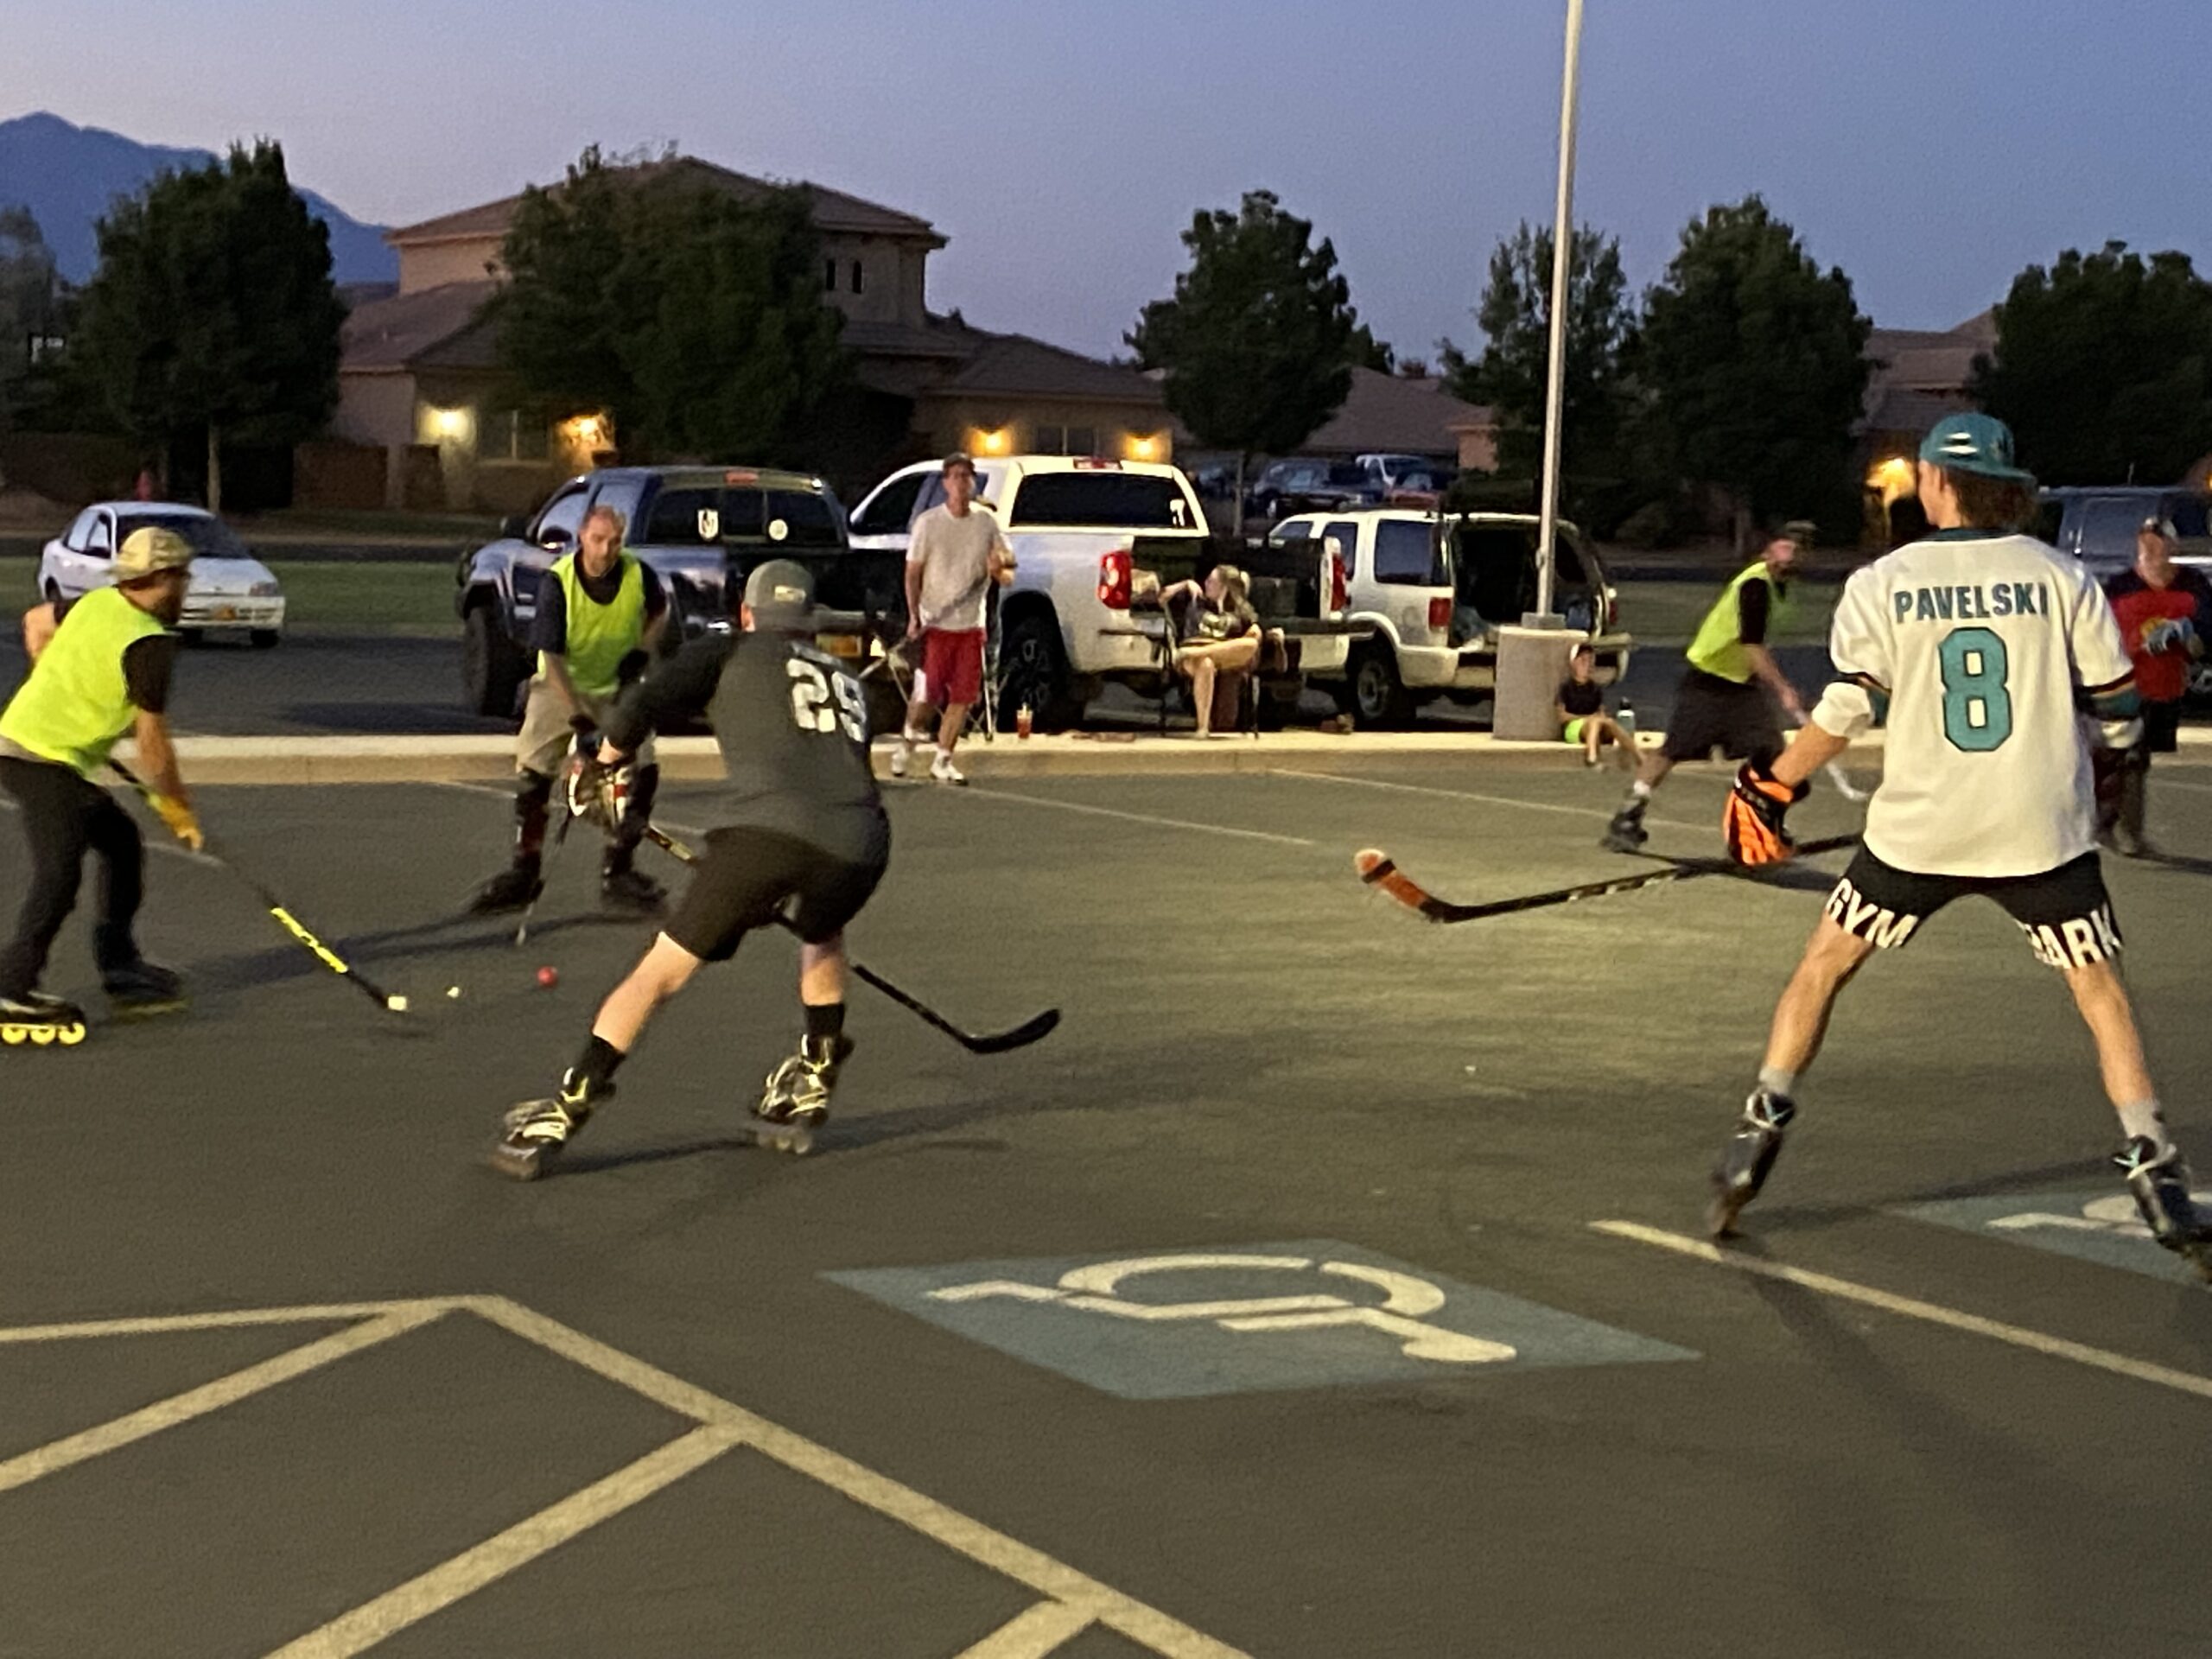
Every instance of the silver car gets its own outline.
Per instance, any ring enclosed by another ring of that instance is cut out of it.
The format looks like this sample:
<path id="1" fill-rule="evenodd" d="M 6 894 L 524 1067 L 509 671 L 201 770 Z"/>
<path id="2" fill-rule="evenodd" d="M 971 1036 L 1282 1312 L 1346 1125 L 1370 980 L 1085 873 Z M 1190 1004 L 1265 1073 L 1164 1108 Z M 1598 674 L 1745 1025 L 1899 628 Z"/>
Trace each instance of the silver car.
<path id="1" fill-rule="evenodd" d="M 278 581 L 219 519 L 199 507 L 178 504 L 131 500 L 98 503 L 86 508 L 61 535 L 46 543 L 37 571 L 40 592 L 49 601 L 67 601 L 113 582 L 113 554 L 129 535 L 143 527 L 166 528 L 183 537 L 195 550 L 180 629 L 192 633 L 243 629 L 256 647 L 274 647 L 282 637 L 287 606 Z"/>

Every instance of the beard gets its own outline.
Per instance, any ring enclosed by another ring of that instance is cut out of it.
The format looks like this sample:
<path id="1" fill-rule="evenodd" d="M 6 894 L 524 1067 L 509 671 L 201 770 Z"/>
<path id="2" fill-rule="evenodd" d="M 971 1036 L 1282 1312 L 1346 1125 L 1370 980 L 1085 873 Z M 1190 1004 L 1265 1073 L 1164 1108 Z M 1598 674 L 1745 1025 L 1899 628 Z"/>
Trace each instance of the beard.
<path id="1" fill-rule="evenodd" d="M 180 620 L 185 606 L 186 594 L 185 585 L 180 582 L 165 586 L 149 607 L 149 612 L 168 628 L 175 629 Z"/>

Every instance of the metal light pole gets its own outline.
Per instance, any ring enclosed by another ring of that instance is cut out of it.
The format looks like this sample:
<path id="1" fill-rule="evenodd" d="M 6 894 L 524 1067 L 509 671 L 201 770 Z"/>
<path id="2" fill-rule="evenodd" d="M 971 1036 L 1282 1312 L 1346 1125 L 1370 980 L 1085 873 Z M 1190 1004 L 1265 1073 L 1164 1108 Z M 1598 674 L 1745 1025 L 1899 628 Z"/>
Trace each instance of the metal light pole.
<path id="1" fill-rule="evenodd" d="M 1568 0 L 1567 20 L 1549 327 L 1548 368 L 1541 505 L 1536 613 L 1529 620 L 1541 626 L 1552 617 L 1561 450 L 1567 302 L 1573 232 L 1573 209 L 1580 45 L 1582 31 L 1583 0 Z"/>

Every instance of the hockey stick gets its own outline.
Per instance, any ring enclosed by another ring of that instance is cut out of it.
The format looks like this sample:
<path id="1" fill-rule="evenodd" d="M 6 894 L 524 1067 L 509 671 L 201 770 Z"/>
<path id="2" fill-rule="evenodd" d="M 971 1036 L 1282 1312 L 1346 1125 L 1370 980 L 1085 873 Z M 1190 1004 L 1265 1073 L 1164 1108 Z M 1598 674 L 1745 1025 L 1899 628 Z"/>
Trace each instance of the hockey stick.
<path id="1" fill-rule="evenodd" d="M 1473 904 L 1454 903 L 1435 897 L 1399 869 L 1386 854 L 1370 848 L 1355 855 L 1355 864 L 1362 880 L 1433 923 L 1460 923 L 1548 907 L 1638 890 L 1645 887 L 1704 875 L 1745 874 L 1741 868 L 1726 860 L 1670 861 L 1663 867 L 1637 874 L 1512 898 Z M 1795 849 L 1796 856 L 1813 855 L 1856 844 L 1860 837 L 1855 833 L 1804 842 Z"/>
<path id="2" fill-rule="evenodd" d="M 966 1032 L 855 959 L 847 959 L 854 974 L 866 983 L 975 1054 L 998 1054 L 1032 1046 L 1050 1033 L 1058 1024 L 1062 1014 L 1057 1007 L 1048 1008 L 1014 1027 L 1002 1033 L 979 1034 Z M 688 867 L 700 861 L 694 850 L 652 823 L 646 826 L 645 837 Z M 788 917 L 778 917 L 778 925 L 796 934 L 796 927 Z"/>
<path id="3" fill-rule="evenodd" d="M 205 843 L 201 853 L 251 892 L 278 925 L 324 966 L 354 986 L 388 1013 L 402 1014 L 408 1011 L 408 998 L 390 994 L 359 972 L 296 919 L 280 898 L 209 843 Z M 151 806 L 155 794 L 137 776 L 120 762 L 111 759 L 108 765 Z"/>

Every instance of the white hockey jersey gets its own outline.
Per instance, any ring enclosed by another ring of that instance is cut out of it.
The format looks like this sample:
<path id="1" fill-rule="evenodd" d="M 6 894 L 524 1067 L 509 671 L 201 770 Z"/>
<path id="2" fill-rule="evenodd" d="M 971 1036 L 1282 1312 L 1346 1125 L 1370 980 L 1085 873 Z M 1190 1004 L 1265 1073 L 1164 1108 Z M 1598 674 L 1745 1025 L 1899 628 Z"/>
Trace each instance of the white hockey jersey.
<path id="1" fill-rule="evenodd" d="M 2027 875 L 2055 868 L 2094 847 L 2093 779 L 2075 693 L 2120 684 L 2131 674 L 2131 663 L 2107 599 L 2080 563 L 2027 536 L 1950 530 L 1900 548 L 1850 576 L 1833 620 L 1829 649 L 1836 671 L 1888 693 L 1885 774 L 1868 808 L 1865 844 L 1885 863 L 1913 873 L 1976 876 Z M 1828 733 L 1854 738 L 1872 721 L 1872 696 L 1842 680 L 1830 687 L 1811 718 Z"/>

